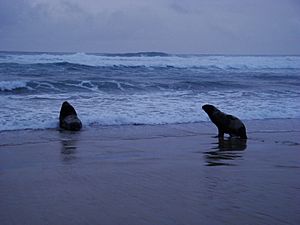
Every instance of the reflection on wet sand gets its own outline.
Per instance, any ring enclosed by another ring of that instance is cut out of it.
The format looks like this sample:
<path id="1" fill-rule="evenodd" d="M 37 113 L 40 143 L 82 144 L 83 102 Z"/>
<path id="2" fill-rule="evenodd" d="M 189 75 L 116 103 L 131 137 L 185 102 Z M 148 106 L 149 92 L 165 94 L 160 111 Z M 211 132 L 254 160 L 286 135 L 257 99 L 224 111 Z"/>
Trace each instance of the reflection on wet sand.
<path id="1" fill-rule="evenodd" d="M 77 139 L 76 136 L 69 136 L 63 133 L 61 133 L 62 135 L 61 139 L 61 143 L 62 147 L 61 148 L 61 152 L 62 160 L 65 162 L 69 162 L 77 158 L 75 153 L 76 153 L 78 137 Z"/>
<path id="2" fill-rule="evenodd" d="M 209 166 L 231 165 L 235 165 L 232 161 L 234 160 L 242 157 L 242 151 L 244 151 L 247 147 L 247 139 L 231 138 L 227 139 L 223 139 L 219 138 L 217 143 L 213 143 L 213 145 L 217 145 L 215 147 L 211 148 L 212 150 L 204 153 L 205 155 L 205 159 L 207 163 L 206 165 Z"/>

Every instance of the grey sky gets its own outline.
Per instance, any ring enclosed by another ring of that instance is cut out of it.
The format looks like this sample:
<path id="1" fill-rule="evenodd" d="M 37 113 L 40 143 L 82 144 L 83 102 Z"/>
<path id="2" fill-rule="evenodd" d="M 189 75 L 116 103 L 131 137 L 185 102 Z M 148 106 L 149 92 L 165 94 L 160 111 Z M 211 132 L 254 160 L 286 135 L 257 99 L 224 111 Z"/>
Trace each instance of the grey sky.
<path id="1" fill-rule="evenodd" d="M 0 0 L 0 50 L 33 51 L 60 51 L 83 52 L 127 52 L 150 51 L 162 51 L 172 53 L 199 53 L 252 54 L 300 54 L 300 0 L 294 0 L 161 0 L 48 0 Z"/>

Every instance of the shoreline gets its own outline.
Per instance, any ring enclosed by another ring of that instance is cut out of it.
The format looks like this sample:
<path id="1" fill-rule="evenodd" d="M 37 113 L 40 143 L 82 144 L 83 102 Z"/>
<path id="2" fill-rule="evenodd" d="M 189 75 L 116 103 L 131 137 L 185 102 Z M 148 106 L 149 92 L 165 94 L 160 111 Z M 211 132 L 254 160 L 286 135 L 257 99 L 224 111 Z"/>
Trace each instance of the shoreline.
<path id="1" fill-rule="evenodd" d="M 236 224 L 238 220 L 245 224 L 299 224 L 300 220 L 299 194 L 300 180 L 298 179 L 300 154 L 300 119 L 276 119 L 274 120 L 257 120 L 245 121 L 249 137 L 247 141 L 225 138 L 222 142 L 213 137 L 217 132 L 216 127 L 210 122 L 187 124 L 91 127 L 78 132 L 60 131 L 55 129 L 10 131 L 0 132 L 0 225 L 25 224 L 114 224 L 148 225 L 159 224 Z"/>
<path id="2" fill-rule="evenodd" d="M 204 121 L 189 123 L 184 123 L 162 124 L 132 124 L 110 125 L 88 125 L 83 124 L 83 127 L 78 133 L 83 132 L 95 132 L 105 130 L 113 130 L 115 131 L 119 129 L 131 129 L 136 130 L 141 128 L 141 130 L 151 128 L 160 128 L 169 130 L 173 128 L 180 127 L 194 130 L 198 128 L 198 135 L 206 133 L 201 131 L 205 129 L 209 132 L 217 132 L 215 125 L 211 121 L 207 120 L 208 121 Z M 270 119 L 261 119 L 243 120 L 249 134 L 254 133 L 282 132 L 296 132 L 300 131 L 300 118 L 272 118 Z M 12 130 L 0 130 L 0 135 L 5 137 L 10 136 L 10 134 L 16 133 L 17 135 L 22 134 L 38 132 L 62 132 L 77 133 L 77 132 L 66 131 L 58 127 L 58 122 L 57 127 L 51 128 L 32 128 Z M 278 126 L 285 128 L 283 129 L 278 129 Z M 2 144 L 0 141 L 0 147 Z"/>

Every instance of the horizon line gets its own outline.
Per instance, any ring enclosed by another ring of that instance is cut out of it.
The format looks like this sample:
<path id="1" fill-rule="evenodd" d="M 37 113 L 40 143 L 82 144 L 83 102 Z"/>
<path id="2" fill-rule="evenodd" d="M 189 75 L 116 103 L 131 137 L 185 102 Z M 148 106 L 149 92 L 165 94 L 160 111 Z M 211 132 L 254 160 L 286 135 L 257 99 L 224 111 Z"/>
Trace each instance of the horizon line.
<path id="1" fill-rule="evenodd" d="M 76 54 L 80 53 L 87 54 L 92 54 L 113 55 L 117 54 L 121 55 L 132 54 L 132 55 L 137 54 L 145 54 L 149 53 L 154 54 L 161 54 L 167 56 L 185 55 L 212 56 L 300 56 L 300 53 L 295 54 L 277 53 L 273 54 L 267 53 L 219 53 L 170 53 L 162 51 L 141 51 L 131 52 L 133 51 L 127 52 L 94 52 L 74 51 L 36 51 L 10 50 L 0 50 L 0 53 L 26 53 L 31 54 L 29 53 L 44 54 L 48 54 L 46 53 L 55 54 Z"/>

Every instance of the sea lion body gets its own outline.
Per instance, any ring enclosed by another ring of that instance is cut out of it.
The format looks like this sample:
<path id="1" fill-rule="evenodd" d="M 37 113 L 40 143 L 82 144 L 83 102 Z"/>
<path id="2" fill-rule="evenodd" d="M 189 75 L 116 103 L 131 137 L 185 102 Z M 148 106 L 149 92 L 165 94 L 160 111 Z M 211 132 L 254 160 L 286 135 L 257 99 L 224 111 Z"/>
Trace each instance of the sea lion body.
<path id="1" fill-rule="evenodd" d="M 221 111 L 212 105 L 203 105 L 202 108 L 208 115 L 212 122 L 217 126 L 218 130 L 218 137 L 223 138 L 225 133 L 229 134 L 232 138 L 232 136 L 237 136 L 244 139 L 247 139 L 246 129 L 245 126 L 242 121 L 238 118 L 232 115 L 227 114 Z"/>
<path id="2" fill-rule="evenodd" d="M 62 106 L 60 112 L 59 120 L 60 122 L 60 128 L 73 131 L 78 131 L 82 128 L 82 124 L 79 118 L 78 117 L 76 112 L 73 106 L 66 101 L 62 104 Z"/>

